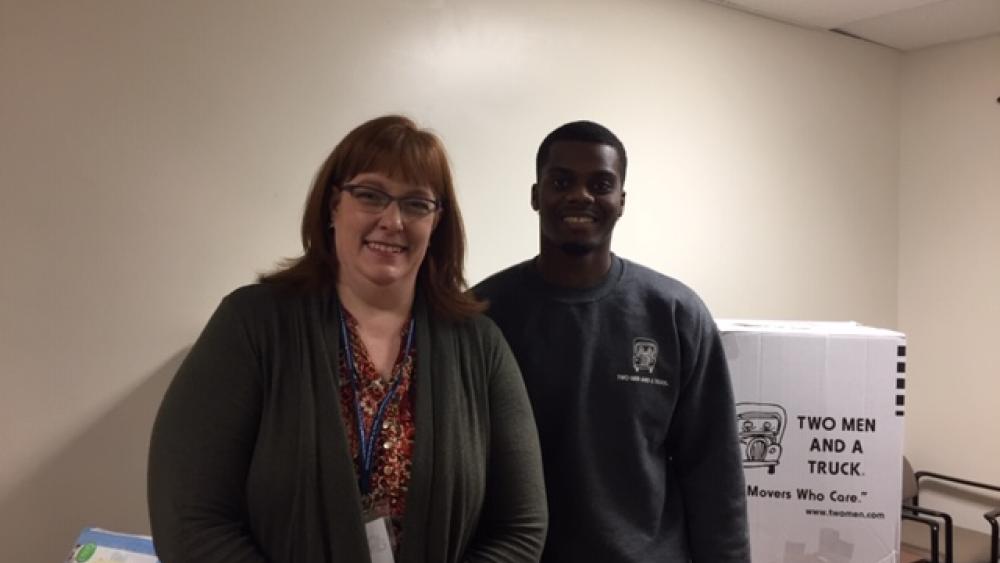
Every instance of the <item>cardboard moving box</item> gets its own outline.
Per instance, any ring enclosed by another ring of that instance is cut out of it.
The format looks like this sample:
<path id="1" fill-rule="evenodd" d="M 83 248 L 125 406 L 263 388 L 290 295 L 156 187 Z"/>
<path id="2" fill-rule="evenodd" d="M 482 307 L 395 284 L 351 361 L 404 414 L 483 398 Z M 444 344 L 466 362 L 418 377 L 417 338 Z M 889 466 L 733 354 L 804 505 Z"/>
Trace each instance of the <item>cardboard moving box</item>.
<path id="1" fill-rule="evenodd" d="M 901 333 L 848 323 L 814 322 L 718 321 L 729 363 L 737 405 L 737 423 L 746 477 L 753 563 L 894 563 L 898 560 L 905 395 L 905 337 Z"/>

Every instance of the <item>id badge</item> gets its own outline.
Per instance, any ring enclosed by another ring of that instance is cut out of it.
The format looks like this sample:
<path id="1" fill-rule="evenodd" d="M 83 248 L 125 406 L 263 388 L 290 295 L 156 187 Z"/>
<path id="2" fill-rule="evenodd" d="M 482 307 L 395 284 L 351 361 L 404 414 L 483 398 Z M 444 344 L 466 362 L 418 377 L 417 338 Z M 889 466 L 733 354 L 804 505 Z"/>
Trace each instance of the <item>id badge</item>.
<path id="1" fill-rule="evenodd" d="M 376 503 L 364 512 L 365 529 L 370 553 L 371 563 L 394 563 L 392 530 L 387 503 Z"/>

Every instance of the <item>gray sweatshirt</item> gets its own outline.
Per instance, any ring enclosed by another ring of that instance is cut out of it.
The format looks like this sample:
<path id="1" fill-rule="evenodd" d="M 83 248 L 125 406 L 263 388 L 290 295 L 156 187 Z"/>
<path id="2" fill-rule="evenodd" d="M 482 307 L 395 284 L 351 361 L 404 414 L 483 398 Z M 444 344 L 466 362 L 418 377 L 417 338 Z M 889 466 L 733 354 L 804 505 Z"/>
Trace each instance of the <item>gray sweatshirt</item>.
<path id="1" fill-rule="evenodd" d="M 694 292 L 676 280 L 616 256 L 602 284 L 586 290 L 560 288 L 544 283 L 533 260 L 522 263 L 489 277 L 473 290 L 492 302 L 488 313 L 501 328 L 519 362 L 539 428 L 550 515 L 550 526 L 542 562 L 549 563 L 589 562 L 640 563 L 661 562 L 746 563 L 750 561 L 744 482 L 739 454 L 733 396 L 723 345 L 709 312 Z"/>

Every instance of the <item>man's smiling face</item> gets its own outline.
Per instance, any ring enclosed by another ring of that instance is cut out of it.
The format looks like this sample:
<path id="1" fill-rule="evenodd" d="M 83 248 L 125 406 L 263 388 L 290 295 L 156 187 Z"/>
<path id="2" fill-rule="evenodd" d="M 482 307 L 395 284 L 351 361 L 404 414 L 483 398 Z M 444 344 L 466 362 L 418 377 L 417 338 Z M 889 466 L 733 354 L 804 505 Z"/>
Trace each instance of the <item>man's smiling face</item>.
<path id="1" fill-rule="evenodd" d="M 613 229 L 623 210 L 625 195 L 623 188 L 619 156 L 614 148 L 604 144 L 574 141 L 559 141 L 551 145 L 547 161 L 539 172 L 538 183 L 532 186 L 531 205 L 539 214 L 542 244 L 559 249 L 569 254 L 582 255 L 596 251 L 609 252 Z"/>

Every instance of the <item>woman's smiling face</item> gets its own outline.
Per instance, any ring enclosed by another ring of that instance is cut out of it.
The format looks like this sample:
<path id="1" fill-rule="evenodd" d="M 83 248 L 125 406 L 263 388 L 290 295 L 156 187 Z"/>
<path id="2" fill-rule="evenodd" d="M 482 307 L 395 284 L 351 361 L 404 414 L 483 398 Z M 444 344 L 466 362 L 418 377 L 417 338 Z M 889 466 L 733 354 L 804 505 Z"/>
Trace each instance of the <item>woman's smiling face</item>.
<path id="1" fill-rule="evenodd" d="M 415 287 L 417 273 L 425 256 L 432 233 L 438 221 L 439 213 L 433 212 L 422 217 L 403 213 L 400 206 L 403 202 L 392 200 L 384 210 L 375 211 L 354 193 L 344 189 L 345 186 L 362 186 L 377 190 L 395 198 L 413 197 L 436 201 L 438 197 L 429 186 L 414 186 L 377 172 L 363 172 L 351 178 L 338 190 L 331 203 L 331 213 L 334 235 L 334 246 L 338 263 L 338 282 L 359 291 L 374 287 L 387 288 L 400 284 L 411 289 Z"/>

